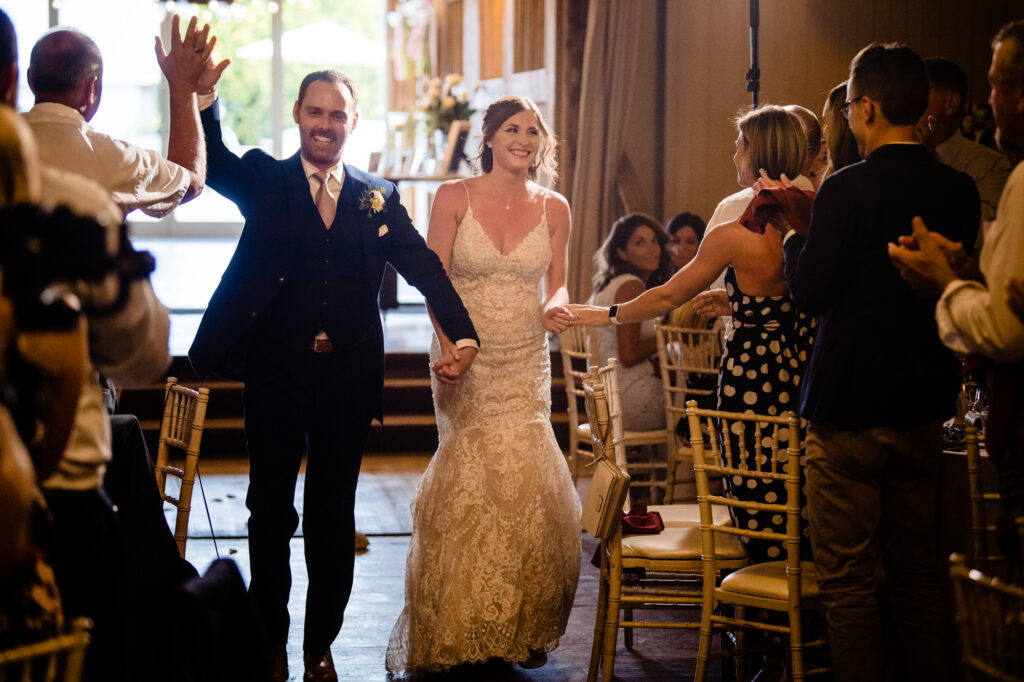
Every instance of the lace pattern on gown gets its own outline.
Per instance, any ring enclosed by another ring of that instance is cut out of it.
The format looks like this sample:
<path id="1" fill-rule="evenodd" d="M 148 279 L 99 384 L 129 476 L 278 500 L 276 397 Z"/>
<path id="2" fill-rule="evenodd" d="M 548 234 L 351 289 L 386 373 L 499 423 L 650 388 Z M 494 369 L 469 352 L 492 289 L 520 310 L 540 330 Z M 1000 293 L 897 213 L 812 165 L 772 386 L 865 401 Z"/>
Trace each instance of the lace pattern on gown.
<path id="1" fill-rule="evenodd" d="M 541 324 L 538 286 L 552 256 L 546 217 L 508 254 L 500 253 L 469 209 L 459 224 L 448 273 L 470 314 L 481 340 L 481 350 L 459 385 L 451 386 L 432 381 L 440 444 L 419 484 L 411 505 L 414 526 L 406 568 L 406 605 L 392 633 L 385 662 L 389 671 L 440 670 L 462 663 L 499 658 L 511 661 L 526 660 L 530 649 L 554 650 L 564 630 L 575 594 L 580 568 L 580 502 L 551 427 L 550 357 L 546 334 Z M 432 343 L 431 363 L 440 356 L 436 337 Z"/>

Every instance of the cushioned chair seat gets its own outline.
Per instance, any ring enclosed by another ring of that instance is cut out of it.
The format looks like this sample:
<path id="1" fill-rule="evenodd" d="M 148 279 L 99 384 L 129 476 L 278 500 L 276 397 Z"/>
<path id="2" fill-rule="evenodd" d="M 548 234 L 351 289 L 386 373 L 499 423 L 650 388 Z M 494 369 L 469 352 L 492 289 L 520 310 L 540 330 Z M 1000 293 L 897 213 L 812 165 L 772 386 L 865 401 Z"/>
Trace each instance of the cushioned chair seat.
<path id="1" fill-rule="evenodd" d="M 656 511 L 660 513 L 666 528 L 694 526 L 699 526 L 700 519 L 699 514 L 699 506 L 695 503 L 655 505 L 648 505 L 648 511 Z M 712 511 L 713 523 L 717 525 L 732 525 L 732 521 L 727 507 L 723 505 L 712 505 Z"/>
<path id="2" fill-rule="evenodd" d="M 687 527 L 666 528 L 659 534 L 622 535 L 622 557 L 673 560 L 700 559 L 702 552 L 700 530 L 696 525 Z M 741 559 L 746 556 L 746 552 L 737 536 L 720 533 L 716 539 L 716 551 L 720 559 Z"/>
<path id="3" fill-rule="evenodd" d="M 750 565 L 731 573 L 722 580 L 721 589 L 740 594 L 784 600 L 788 600 L 788 584 L 786 574 L 786 564 L 781 560 Z M 818 574 L 812 562 L 802 561 L 800 583 L 803 597 L 816 597 L 818 593 Z"/>
<path id="4" fill-rule="evenodd" d="M 648 444 L 658 444 L 665 443 L 668 437 L 668 431 L 664 429 L 659 430 L 643 431 L 623 430 L 623 438 L 627 445 Z"/>

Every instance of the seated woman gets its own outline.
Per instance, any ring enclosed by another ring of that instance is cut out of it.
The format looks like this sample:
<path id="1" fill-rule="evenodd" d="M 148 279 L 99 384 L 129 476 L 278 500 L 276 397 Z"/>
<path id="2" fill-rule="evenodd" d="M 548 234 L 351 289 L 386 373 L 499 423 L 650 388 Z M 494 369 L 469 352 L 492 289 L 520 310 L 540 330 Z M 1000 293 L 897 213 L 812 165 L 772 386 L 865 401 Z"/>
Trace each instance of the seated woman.
<path id="1" fill-rule="evenodd" d="M 648 288 L 666 283 L 673 271 L 667 247 L 668 239 L 656 219 L 647 215 L 636 213 L 620 217 L 613 226 L 610 234 L 595 256 L 596 272 L 591 304 L 606 306 L 631 300 Z M 653 317 L 646 322 L 596 330 L 600 364 L 605 364 L 610 357 L 616 357 L 620 363 L 619 378 L 624 428 L 630 430 L 650 430 L 664 428 L 665 421 L 663 388 L 652 358 L 657 354 Z"/>
<path id="2" fill-rule="evenodd" d="M 689 263 L 696 255 L 705 233 L 706 225 L 703 219 L 694 213 L 684 212 L 673 217 L 665 226 L 665 230 L 669 237 L 668 246 L 671 259 L 675 270 L 680 269 Z M 670 313 L 670 325 L 684 327 L 705 327 L 705 321 L 695 313 L 692 302 L 687 302 Z"/>
<path id="3" fill-rule="evenodd" d="M 608 307 L 597 305 L 570 305 L 576 323 L 591 326 L 626 325 L 656 319 L 694 297 L 727 268 L 726 285 L 735 329 L 726 342 L 719 379 L 718 409 L 729 411 L 776 415 L 796 408 L 799 381 L 809 356 L 813 322 L 797 312 L 787 292 L 783 269 L 782 236 L 776 228 L 757 233 L 736 222 L 721 225 L 706 235 L 695 258 L 663 285 L 649 288 L 634 299 Z M 777 106 L 765 105 L 738 118 L 735 163 L 741 186 L 753 186 L 759 168 L 772 178 L 800 173 L 808 145 L 796 116 Z M 760 482 L 753 488 L 732 488 L 728 493 L 746 500 L 771 502 L 780 499 L 785 489 L 781 482 Z M 736 524 L 751 528 L 771 529 L 785 534 L 785 519 L 780 515 L 750 511 L 737 512 Z M 781 558 L 779 544 L 751 539 L 746 548 L 753 563 Z M 749 466 L 753 467 L 753 444 L 748 442 Z"/>

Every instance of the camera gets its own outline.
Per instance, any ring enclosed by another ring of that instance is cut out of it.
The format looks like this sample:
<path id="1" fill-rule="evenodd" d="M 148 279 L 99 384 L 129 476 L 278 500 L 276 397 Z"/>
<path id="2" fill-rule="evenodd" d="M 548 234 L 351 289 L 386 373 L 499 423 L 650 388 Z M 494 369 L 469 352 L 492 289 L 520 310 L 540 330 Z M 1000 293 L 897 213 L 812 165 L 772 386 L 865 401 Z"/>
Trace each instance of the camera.
<path id="1" fill-rule="evenodd" d="M 25 204 L 0 211 L 0 270 L 3 274 L 2 291 L 11 301 L 17 328 L 25 331 L 64 330 L 74 327 L 81 312 L 89 316 L 109 314 L 121 308 L 127 299 L 129 286 L 132 280 L 148 277 L 154 268 L 154 260 L 148 252 L 135 251 L 128 238 L 126 225 L 121 223 L 116 252 L 111 252 L 106 228 L 90 218 L 80 217 L 62 206 L 48 212 L 36 206 Z"/>

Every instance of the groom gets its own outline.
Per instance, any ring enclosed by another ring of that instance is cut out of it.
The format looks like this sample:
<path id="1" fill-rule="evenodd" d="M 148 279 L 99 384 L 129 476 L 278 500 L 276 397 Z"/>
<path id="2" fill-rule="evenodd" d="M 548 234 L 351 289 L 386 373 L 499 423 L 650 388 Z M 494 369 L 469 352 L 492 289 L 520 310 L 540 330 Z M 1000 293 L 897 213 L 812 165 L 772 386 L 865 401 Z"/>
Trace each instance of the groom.
<path id="1" fill-rule="evenodd" d="M 305 680 L 337 680 L 329 647 L 339 633 L 352 586 L 355 491 L 363 449 L 372 419 L 382 420 L 383 336 L 376 299 L 386 263 L 390 263 L 425 296 L 441 329 L 456 343 L 434 369 L 442 381 L 456 381 L 475 356 L 479 341 L 469 316 L 440 262 L 413 227 L 394 184 L 341 163 L 343 149 L 358 120 L 356 88 L 346 75 L 329 69 L 305 76 L 292 111 L 302 139 L 299 153 L 279 161 L 256 149 L 239 158 L 224 146 L 214 85 L 219 75 L 211 63 L 196 87 L 207 144 L 207 184 L 237 204 L 246 221 L 239 243 L 203 318 L 188 356 L 201 378 L 213 371 L 244 382 L 244 422 L 250 468 L 247 499 L 251 578 L 250 593 L 271 650 L 271 679 L 285 681 L 288 676 L 285 648 L 289 624 L 287 605 L 291 583 L 288 544 L 300 521 L 292 500 L 303 453 L 307 455 L 302 526 L 308 575 L 304 638 Z"/>

